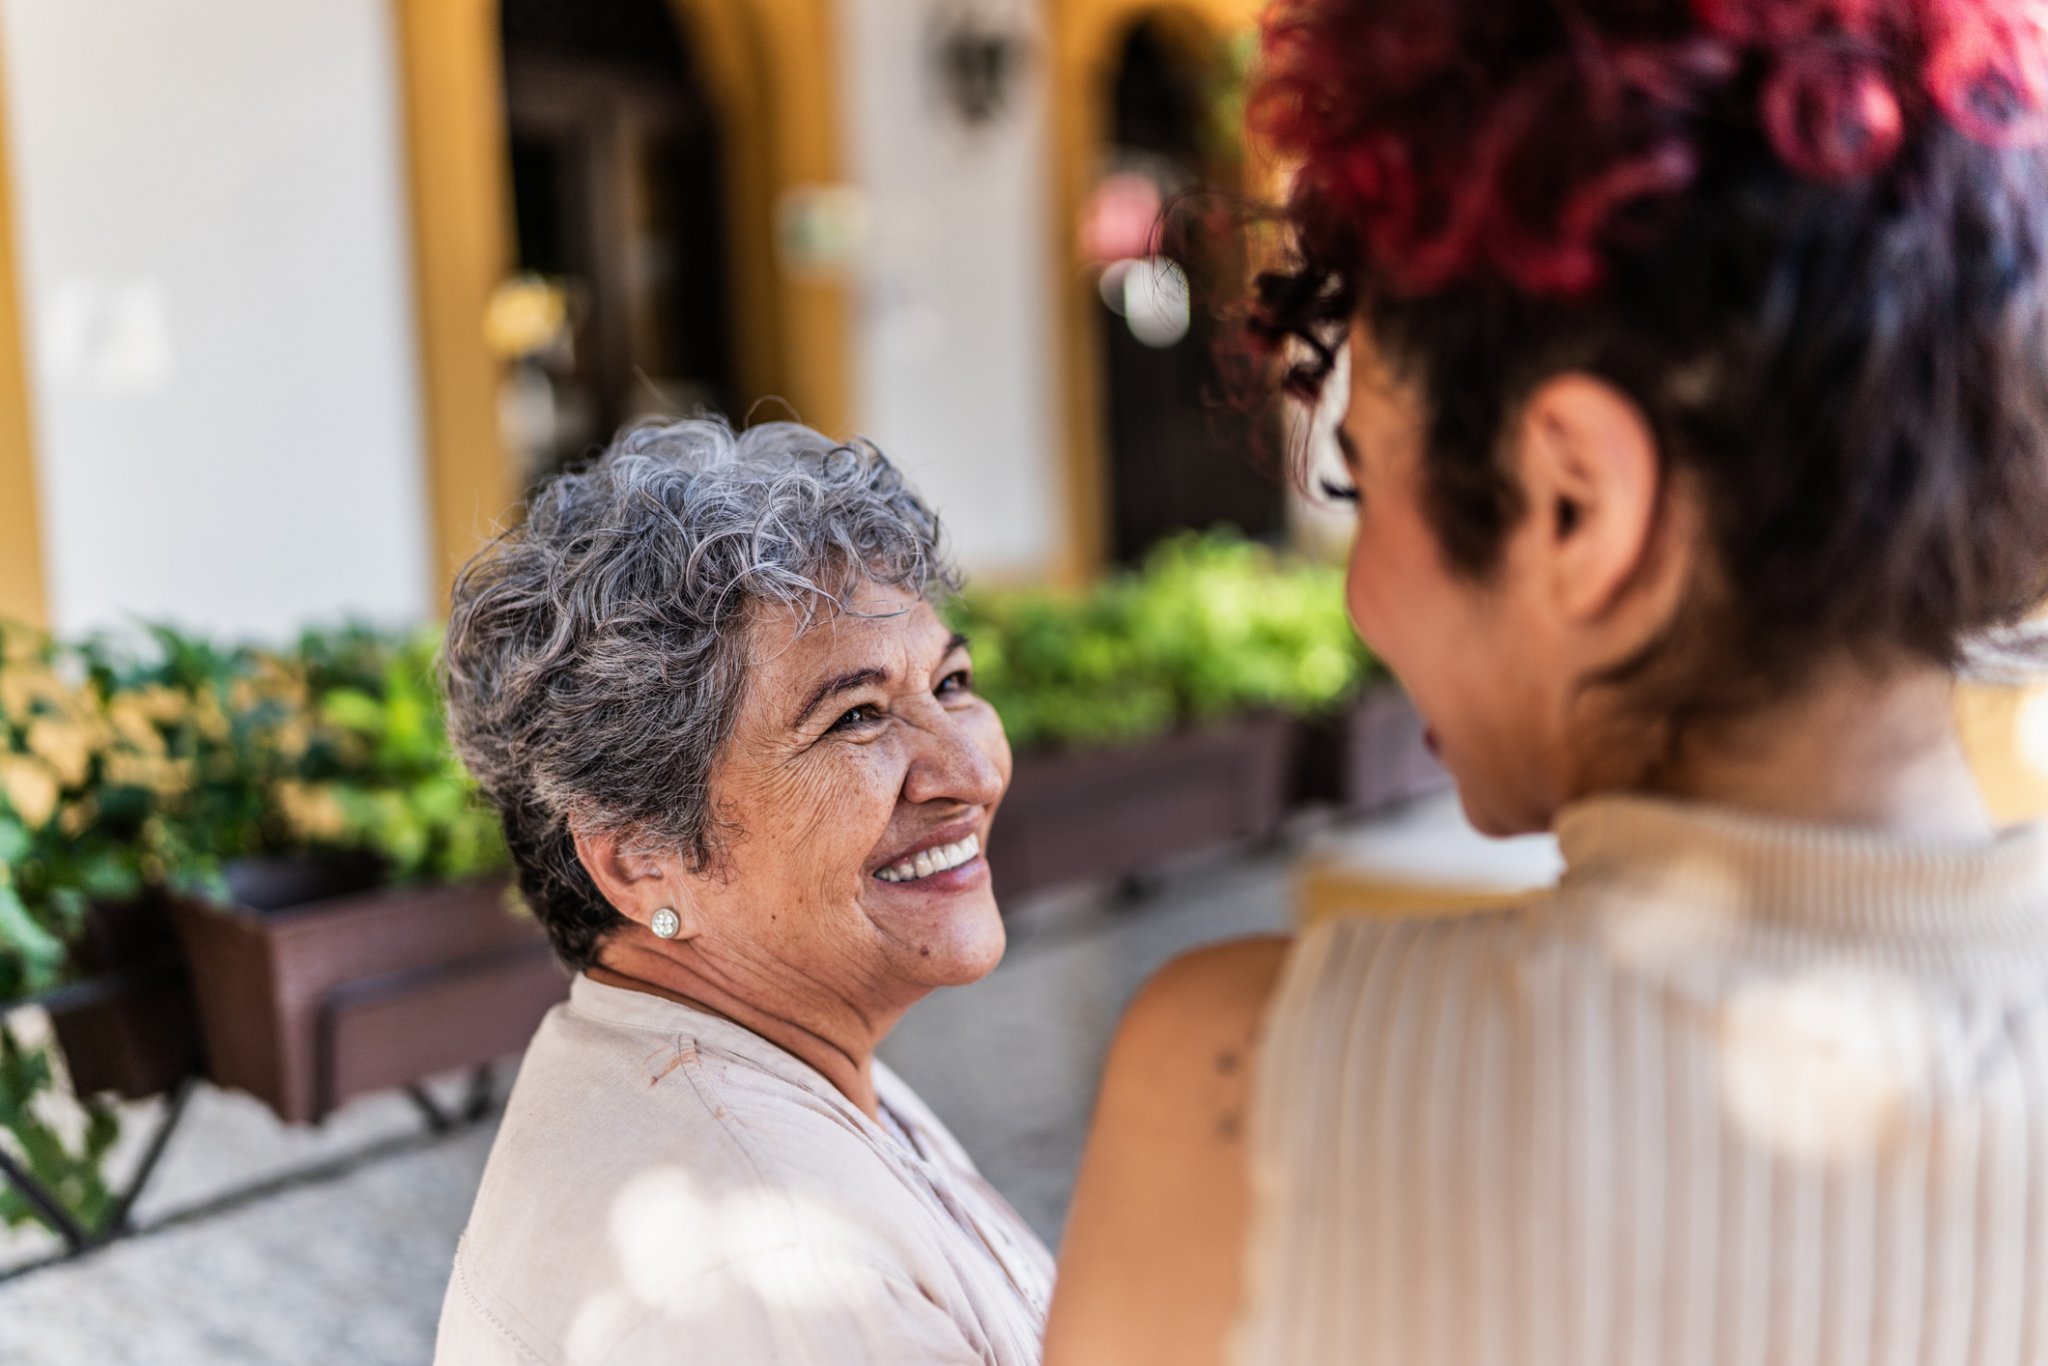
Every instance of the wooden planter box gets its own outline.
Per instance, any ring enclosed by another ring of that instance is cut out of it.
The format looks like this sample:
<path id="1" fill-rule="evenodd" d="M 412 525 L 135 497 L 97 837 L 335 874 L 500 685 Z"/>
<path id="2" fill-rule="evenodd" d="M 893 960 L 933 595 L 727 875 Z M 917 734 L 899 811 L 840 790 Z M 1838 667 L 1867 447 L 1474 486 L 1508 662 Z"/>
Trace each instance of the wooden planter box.
<path id="1" fill-rule="evenodd" d="M 74 954 L 80 982 L 48 994 L 47 1009 L 75 1091 L 81 1095 L 110 1092 L 131 1100 L 167 1092 L 199 1069 L 199 1039 L 194 1005 L 182 966 L 168 902 L 150 899 L 94 905 Z"/>
<path id="2" fill-rule="evenodd" d="M 1273 835 L 1285 815 L 1298 728 L 1289 718 L 1261 716 L 1179 732 L 1145 743 L 1084 751 L 1028 753 L 1018 756 L 1012 783 L 991 833 L 990 863 L 998 899 L 1059 885 L 1140 875 L 1185 855 Z"/>
<path id="3" fill-rule="evenodd" d="M 546 1009 L 566 995 L 568 983 L 537 924 L 506 909 L 502 879 L 450 886 L 381 890 L 335 897 L 272 913 L 179 901 L 173 911 L 185 947 L 204 1040 L 207 1074 L 215 1083 L 255 1094 L 289 1122 L 317 1121 L 352 1096 L 407 1085 L 439 1072 L 481 1064 L 523 1048 Z"/>
<path id="4" fill-rule="evenodd" d="M 1332 717 L 1306 723 L 1296 795 L 1299 801 L 1333 804 L 1347 814 L 1371 814 L 1450 789 L 1451 776 L 1426 746 L 1422 720 L 1403 690 L 1394 684 L 1379 684 L 1365 691 L 1350 707 Z"/>

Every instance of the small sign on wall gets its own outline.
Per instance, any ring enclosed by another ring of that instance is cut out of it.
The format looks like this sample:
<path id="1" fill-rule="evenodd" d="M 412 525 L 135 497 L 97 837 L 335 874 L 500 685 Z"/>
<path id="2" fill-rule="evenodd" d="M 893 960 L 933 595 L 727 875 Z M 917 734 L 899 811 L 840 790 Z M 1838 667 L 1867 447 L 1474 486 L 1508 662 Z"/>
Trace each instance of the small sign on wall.
<path id="1" fill-rule="evenodd" d="M 828 280 L 846 277 L 862 262 L 872 237 L 872 207 L 867 192 L 858 186 L 843 184 L 796 185 L 783 192 L 776 206 L 776 232 L 779 260 L 785 273 L 800 279 Z"/>

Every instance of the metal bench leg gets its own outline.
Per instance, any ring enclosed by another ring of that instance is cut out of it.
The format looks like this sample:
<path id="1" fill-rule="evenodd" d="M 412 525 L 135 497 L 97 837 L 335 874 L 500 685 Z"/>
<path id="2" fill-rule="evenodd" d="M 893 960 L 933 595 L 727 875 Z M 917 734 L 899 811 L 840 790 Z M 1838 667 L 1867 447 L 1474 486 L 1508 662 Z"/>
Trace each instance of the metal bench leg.
<path id="1" fill-rule="evenodd" d="M 4 1149 L 0 1147 L 0 1177 L 20 1192 L 41 1218 L 64 1239 L 69 1252 L 74 1254 L 87 1250 L 95 1241 L 92 1235 L 39 1181 L 16 1162 Z"/>
<path id="2" fill-rule="evenodd" d="M 111 1239 L 133 1232 L 131 1217 L 133 1207 L 155 1170 L 174 1131 L 182 1121 L 187 1103 L 199 1083 L 195 1076 L 182 1079 L 169 1097 L 166 1112 L 146 1150 L 142 1161 L 127 1190 L 119 1196 L 108 1217 L 102 1239 Z"/>
<path id="3" fill-rule="evenodd" d="M 445 1112 L 421 1083 L 414 1083 L 405 1087 L 405 1093 L 422 1115 L 429 1129 L 436 1134 L 448 1133 L 456 1124 L 456 1119 Z"/>

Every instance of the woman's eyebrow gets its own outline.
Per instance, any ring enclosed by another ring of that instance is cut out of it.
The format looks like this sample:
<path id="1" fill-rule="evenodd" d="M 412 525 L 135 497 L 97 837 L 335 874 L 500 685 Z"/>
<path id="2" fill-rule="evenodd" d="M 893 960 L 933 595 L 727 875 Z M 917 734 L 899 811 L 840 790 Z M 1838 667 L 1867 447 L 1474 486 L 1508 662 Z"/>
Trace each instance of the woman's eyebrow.
<path id="1" fill-rule="evenodd" d="M 829 677 L 821 682 L 809 695 L 802 708 L 791 723 L 793 728 L 800 728 L 824 702 L 835 695 L 887 681 L 890 675 L 886 670 L 870 666 Z"/>
<path id="2" fill-rule="evenodd" d="M 792 728 L 801 728 L 821 705 L 835 695 L 880 683 L 886 683 L 890 677 L 889 671 L 878 667 L 869 666 L 830 677 L 824 680 L 810 693 L 801 709 L 791 723 Z M 954 632 L 948 641 L 942 658 L 968 646 L 971 642 L 965 634 Z"/>

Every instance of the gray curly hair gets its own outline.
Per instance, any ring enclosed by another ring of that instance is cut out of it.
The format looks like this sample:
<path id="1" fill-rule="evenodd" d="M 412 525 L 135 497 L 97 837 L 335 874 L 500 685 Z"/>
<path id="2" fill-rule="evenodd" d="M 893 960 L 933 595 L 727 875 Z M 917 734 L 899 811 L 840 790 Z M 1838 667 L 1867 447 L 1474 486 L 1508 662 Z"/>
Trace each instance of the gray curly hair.
<path id="1" fill-rule="evenodd" d="M 605 899 L 577 858 L 572 830 L 618 835 L 636 847 L 680 850 L 696 869 L 715 864 L 721 830 L 710 779 L 718 753 L 731 734 L 748 671 L 746 625 L 763 605 L 788 605 L 807 623 L 821 605 L 844 611 L 849 593 L 864 582 L 903 588 L 931 601 L 959 583 L 941 548 L 939 522 L 882 452 L 863 440 L 843 445 L 797 423 L 765 423 L 737 433 L 722 419 L 706 418 L 630 429 L 589 468 L 557 477 L 533 493 L 523 520 L 467 563 L 454 585 L 443 663 L 451 739 L 500 817 L 524 895 L 572 969 L 590 965 L 603 939 L 626 922 Z"/>

